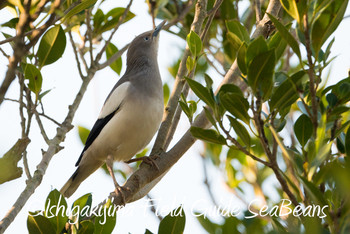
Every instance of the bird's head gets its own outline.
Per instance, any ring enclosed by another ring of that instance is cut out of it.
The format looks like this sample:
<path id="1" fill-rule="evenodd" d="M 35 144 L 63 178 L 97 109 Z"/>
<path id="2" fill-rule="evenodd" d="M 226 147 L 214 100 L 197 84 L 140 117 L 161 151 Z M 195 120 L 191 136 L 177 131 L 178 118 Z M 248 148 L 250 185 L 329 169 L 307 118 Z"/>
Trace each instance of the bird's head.
<path id="1" fill-rule="evenodd" d="M 155 61 L 157 60 L 158 42 L 159 37 L 159 33 L 162 28 L 166 22 L 166 21 L 161 22 L 156 28 L 150 31 L 145 32 L 136 37 L 135 38 L 130 44 L 127 54 L 127 66 L 136 66 L 143 65 L 143 63 Z"/>

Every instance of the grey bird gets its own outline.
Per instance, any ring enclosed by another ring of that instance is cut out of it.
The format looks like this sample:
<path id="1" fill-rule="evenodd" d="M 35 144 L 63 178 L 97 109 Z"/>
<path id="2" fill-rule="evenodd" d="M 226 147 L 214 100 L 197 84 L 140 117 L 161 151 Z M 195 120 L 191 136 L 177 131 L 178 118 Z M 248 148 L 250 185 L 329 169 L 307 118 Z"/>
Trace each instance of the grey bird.
<path id="1" fill-rule="evenodd" d="M 76 164 L 77 168 L 76 170 L 60 191 L 65 197 L 70 197 L 77 189 L 82 182 L 105 163 L 113 179 L 116 188 L 121 192 L 120 187 L 116 180 L 112 169 L 114 161 L 125 161 L 129 160 L 149 143 L 158 129 L 161 121 L 164 107 L 162 83 L 157 61 L 157 57 L 159 33 L 165 22 L 165 20 L 153 30 L 143 33 L 135 38 L 131 43 L 128 49 L 127 56 L 127 66 L 125 74 L 116 84 L 108 95 L 97 120 L 92 129 L 88 137 L 84 148 Z"/>

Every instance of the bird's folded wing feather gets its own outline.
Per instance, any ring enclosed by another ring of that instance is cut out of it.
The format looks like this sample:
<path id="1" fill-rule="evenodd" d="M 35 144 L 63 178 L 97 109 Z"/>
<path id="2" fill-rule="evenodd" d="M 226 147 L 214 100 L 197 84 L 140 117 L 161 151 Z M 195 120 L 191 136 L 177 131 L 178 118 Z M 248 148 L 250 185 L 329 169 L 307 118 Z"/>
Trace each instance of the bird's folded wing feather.
<path id="1" fill-rule="evenodd" d="M 78 166 L 85 152 L 91 145 L 101 132 L 102 130 L 106 125 L 118 111 L 121 107 L 123 100 L 125 97 L 128 89 L 131 83 L 124 80 L 124 82 L 118 82 L 114 87 L 108 96 L 102 108 L 98 118 L 90 132 L 88 136 L 86 141 L 85 146 L 76 164 L 76 166 Z M 123 81 L 122 79 L 119 81 Z"/>

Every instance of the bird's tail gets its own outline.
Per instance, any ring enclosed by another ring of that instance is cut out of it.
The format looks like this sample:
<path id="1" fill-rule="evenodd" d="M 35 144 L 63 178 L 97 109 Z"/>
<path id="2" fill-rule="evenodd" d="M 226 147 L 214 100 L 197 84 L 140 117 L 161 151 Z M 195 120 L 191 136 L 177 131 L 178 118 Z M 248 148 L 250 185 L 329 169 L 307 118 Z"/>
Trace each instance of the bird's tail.
<path id="1" fill-rule="evenodd" d="M 82 162 L 70 178 L 64 185 L 61 189 L 60 192 L 62 195 L 68 198 L 77 190 L 79 186 L 83 181 L 100 167 L 104 164 L 100 161 L 95 161 L 92 163 L 91 161 L 89 164 L 83 163 Z"/>

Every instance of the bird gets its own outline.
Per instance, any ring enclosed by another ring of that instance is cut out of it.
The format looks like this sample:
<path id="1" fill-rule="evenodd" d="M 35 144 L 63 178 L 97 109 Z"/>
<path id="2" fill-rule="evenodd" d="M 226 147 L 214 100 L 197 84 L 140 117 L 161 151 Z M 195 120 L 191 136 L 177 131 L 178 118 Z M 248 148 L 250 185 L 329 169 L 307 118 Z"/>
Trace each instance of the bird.
<path id="1" fill-rule="evenodd" d="M 146 147 L 157 131 L 161 123 L 164 107 L 162 82 L 157 61 L 159 34 L 166 21 L 164 21 L 152 30 L 145 32 L 135 37 L 129 46 L 127 53 L 127 66 L 124 74 L 115 85 L 107 97 L 96 121 L 88 136 L 84 147 L 76 164 L 77 168 L 73 174 L 60 190 L 61 194 L 68 198 L 74 193 L 82 182 L 105 163 L 112 177 L 116 191 L 121 192 L 121 188 L 115 178 L 113 171 L 113 161 L 128 161 L 137 153 Z"/>

